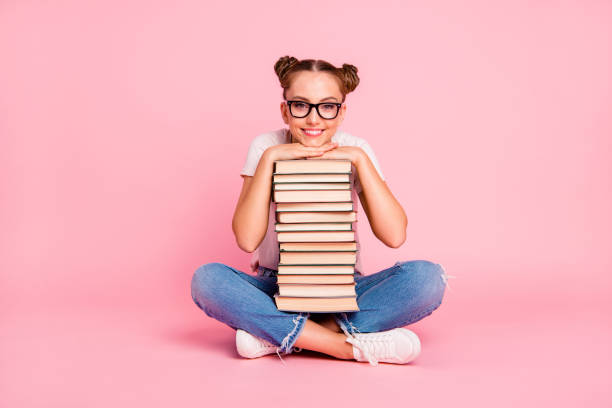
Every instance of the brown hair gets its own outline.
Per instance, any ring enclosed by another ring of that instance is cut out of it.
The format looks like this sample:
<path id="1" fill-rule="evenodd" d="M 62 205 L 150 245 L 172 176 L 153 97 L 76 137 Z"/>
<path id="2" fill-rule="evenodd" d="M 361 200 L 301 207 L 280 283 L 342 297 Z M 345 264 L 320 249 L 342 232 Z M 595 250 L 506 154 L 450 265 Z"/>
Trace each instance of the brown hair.
<path id="1" fill-rule="evenodd" d="M 290 56 L 283 56 L 274 64 L 274 69 L 280 81 L 281 86 L 283 89 L 283 98 L 286 98 L 286 90 L 290 87 L 293 74 L 301 71 L 328 72 L 337 78 L 342 96 L 342 102 L 344 102 L 346 95 L 351 92 L 356 88 L 360 81 L 357 74 L 358 70 L 354 65 L 348 64 L 343 64 L 341 68 L 337 68 L 328 62 L 323 60 L 306 59 L 300 60 Z"/>

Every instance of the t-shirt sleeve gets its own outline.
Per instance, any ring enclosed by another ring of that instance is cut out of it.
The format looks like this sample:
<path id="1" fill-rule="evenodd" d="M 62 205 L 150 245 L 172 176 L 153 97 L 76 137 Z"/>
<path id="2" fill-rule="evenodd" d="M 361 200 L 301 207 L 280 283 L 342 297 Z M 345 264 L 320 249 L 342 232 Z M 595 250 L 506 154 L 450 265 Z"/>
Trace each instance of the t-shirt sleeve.
<path id="1" fill-rule="evenodd" d="M 377 159 L 373 150 L 370 146 L 367 141 L 364 140 L 359 146 L 368 156 L 370 160 L 376 169 L 379 175 L 384 182 L 385 178 L 383 174 Z M 358 177 L 355 177 L 354 188 L 357 194 L 361 193 L 362 187 Z"/>
<path id="2" fill-rule="evenodd" d="M 248 150 L 246 160 L 242 169 L 240 173 L 242 175 L 252 176 L 254 175 L 259 161 L 263 153 L 267 147 L 263 140 L 262 136 L 258 136 L 252 140 Z"/>

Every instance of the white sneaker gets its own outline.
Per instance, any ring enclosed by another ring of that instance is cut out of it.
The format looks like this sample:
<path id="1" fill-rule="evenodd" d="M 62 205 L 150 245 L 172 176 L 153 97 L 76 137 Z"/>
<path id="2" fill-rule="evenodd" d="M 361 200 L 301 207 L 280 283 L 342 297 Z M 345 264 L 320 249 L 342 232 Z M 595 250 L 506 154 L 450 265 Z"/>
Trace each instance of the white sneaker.
<path id="1" fill-rule="evenodd" d="M 274 353 L 277 353 L 282 360 L 278 351 L 280 348 L 259 337 L 253 335 L 241 329 L 237 329 L 236 334 L 236 347 L 240 356 L 247 358 L 255 358 Z M 302 349 L 298 347 L 294 347 L 292 352 L 300 352 Z"/>
<path id="2" fill-rule="evenodd" d="M 240 356 L 247 358 L 255 358 L 274 353 L 277 351 L 278 346 L 274 345 L 267 341 L 251 334 L 241 329 L 237 329 L 236 334 L 236 347 Z"/>
<path id="3" fill-rule="evenodd" d="M 421 346 L 418 336 L 413 332 L 404 328 L 396 328 L 391 330 L 371 333 L 354 333 L 346 337 L 346 342 L 352 343 L 354 356 L 357 361 L 368 362 L 372 365 L 376 366 L 380 362 L 400 364 L 405 364 L 413 360 L 420 354 Z"/>

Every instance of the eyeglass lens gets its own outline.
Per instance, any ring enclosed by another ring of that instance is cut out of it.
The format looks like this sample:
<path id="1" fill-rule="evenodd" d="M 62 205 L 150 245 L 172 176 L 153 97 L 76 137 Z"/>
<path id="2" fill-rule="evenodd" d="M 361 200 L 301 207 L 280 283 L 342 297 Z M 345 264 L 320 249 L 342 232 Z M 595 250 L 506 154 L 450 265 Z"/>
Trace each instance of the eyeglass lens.
<path id="1" fill-rule="evenodd" d="M 290 109 L 291 113 L 294 117 L 301 118 L 306 117 L 310 112 L 312 106 L 306 103 L 302 102 L 290 102 Z M 335 104 L 326 104 L 324 103 L 317 106 L 317 111 L 320 116 L 325 119 L 332 119 L 337 116 L 339 107 Z"/>

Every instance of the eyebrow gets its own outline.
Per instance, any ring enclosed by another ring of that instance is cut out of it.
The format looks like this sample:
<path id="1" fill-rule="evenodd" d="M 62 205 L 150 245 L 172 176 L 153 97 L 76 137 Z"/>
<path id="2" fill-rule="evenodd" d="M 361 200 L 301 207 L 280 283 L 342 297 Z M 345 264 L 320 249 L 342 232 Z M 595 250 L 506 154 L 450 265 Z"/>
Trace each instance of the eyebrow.
<path id="1" fill-rule="evenodd" d="M 337 100 L 335 101 L 339 100 L 335 97 L 330 96 L 322 99 L 319 101 L 322 102 L 328 100 Z M 303 97 L 299 96 L 295 96 L 291 99 L 300 99 L 305 101 L 310 102 L 308 98 Z"/>

